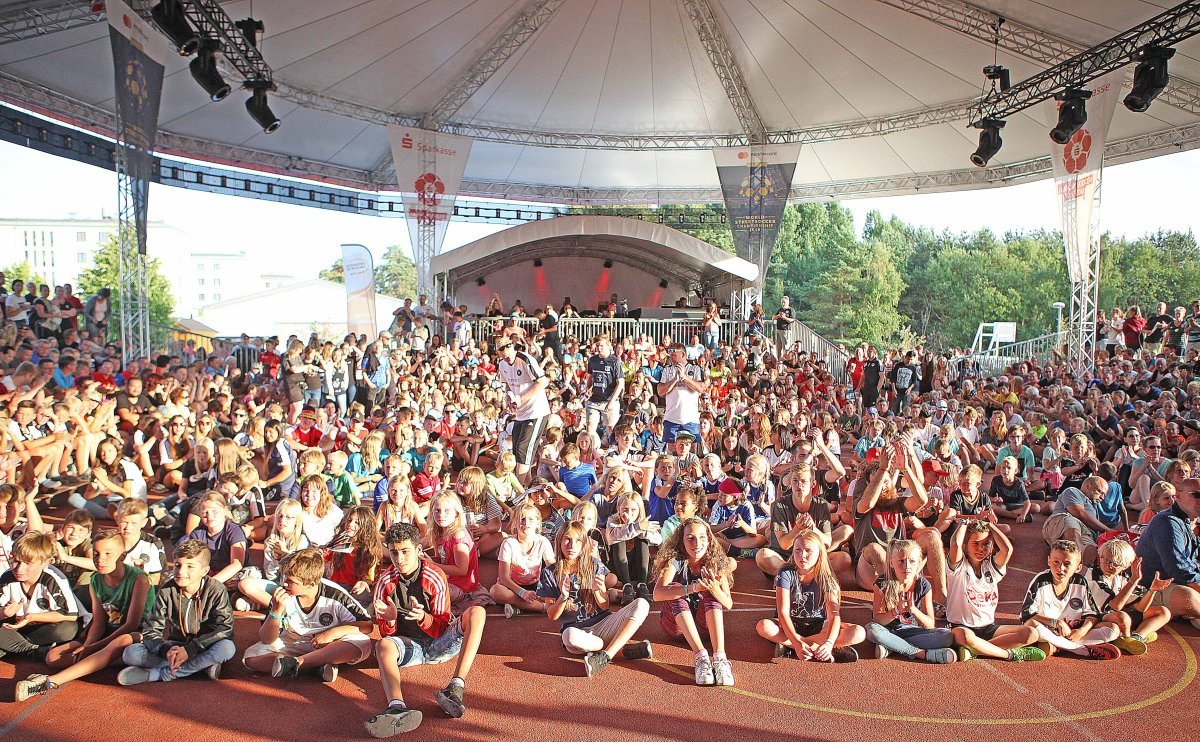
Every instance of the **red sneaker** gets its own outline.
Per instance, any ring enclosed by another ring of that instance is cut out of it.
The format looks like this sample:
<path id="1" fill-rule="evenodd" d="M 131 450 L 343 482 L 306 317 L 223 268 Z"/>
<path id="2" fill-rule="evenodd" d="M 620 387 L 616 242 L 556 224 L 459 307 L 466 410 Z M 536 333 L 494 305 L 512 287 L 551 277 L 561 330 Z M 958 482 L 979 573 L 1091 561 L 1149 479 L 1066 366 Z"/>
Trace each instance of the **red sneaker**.
<path id="1" fill-rule="evenodd" d="M 1121 653 L 1119 649 L 1111 644 L 1107 643 L 1101 643 L 1097 644 L 1089 645 L 1086 648 L 1088 652 L 1087 658 L 1095 660 L 1114 660 L 1119 659 Z"/>

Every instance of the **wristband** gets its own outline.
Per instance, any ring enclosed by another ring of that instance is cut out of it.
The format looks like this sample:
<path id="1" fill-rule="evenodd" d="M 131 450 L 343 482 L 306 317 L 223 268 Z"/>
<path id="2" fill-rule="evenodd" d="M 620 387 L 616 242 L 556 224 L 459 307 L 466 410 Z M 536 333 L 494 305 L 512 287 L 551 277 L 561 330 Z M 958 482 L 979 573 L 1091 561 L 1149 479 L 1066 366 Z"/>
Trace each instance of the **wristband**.
<path id="1" fill-rule="evenodd" d="M 283 615 L 277 614 L 270 610 L 267 615 L 268 620 L 274 619 L 275 620 L 283 621 L 284 617 Z"/>

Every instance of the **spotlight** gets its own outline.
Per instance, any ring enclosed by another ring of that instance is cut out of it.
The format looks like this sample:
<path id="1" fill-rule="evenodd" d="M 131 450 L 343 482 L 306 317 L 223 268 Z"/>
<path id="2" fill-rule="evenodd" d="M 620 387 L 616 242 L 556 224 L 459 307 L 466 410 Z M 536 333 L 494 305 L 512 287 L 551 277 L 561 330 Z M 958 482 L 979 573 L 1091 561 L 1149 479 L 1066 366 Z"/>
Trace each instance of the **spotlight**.
<path id="1" fill-rule="evenodd" d="M 273 113 L 268 104 L 267 94 L 268 90 L 273 89 L 273 84 L 266 81 L 247 81 L 244 86 L 252 91 L 251 97 L 247 100 L 245 105 L 249 114 L 262 128 L 265 133 L 272 133 L 280 128 L 281 122 Z"/>
<path id="2" fill-rule="evenodd" d="M 217 67 L 216 55 L 221 49 L 221 43 L 212 39 L 206 39 L 201 42 L 196 56 L 189 64 L 191 75 L 210 97 L 212 101 L 220 101 L 226 98 L 231 92 L 231 86 L 222 79 Z"/>
<path id="3" fill-rule="evenodd" d="M 997 81 L 1001 92 L 1007 92 L 1011 86 L 1010 71 L 1005 67 L 998 65 L 988 65 L 983 68 L 983 73 L 988 80 Z"/>
<path id="4" fill-rule="evenodd" d="M 1050 137 L 1056 144 L 1065 145 L 1071 138 L 1087 121 L 1086 100 L 1091 97 L 1091 91 L 1069 88 L 1055 95 L 1055 99 L 1059 101 L 1059 112 L 1058 123 L 1050 133 Z"/>
<path id="5" fill-rule="evenodd" d="M 668 286 L 668 281 L 665 279 L 661 279 L 659 283 L 659 287 L 665 290 Z"/>
<path id="6" fill-rule="evenodd" d="M 996 155 L 1002 147 L 1003 141 L 1000 135 L 1000 129 L 1004 127 L 1006 121 L 988 118 L 979 122 L 978 126 L 980 130 L 978 147 L 970 157 L 971 162 L 978 167 L 985 167 L 992 157 Z"/>
<path id="7" fill-rule="evenodd" d="M 613 261 L 611 260 L 605 260 L 603 264 L 603 267 L 607 269 L 611 269 L 613 266 Z"/>
<path id="8" fill-rule="evenodd" d="M 1170 80 L 1167 61 L 1175 54 L 1175 49 L 1150 46 L 1139 52 L 1137 57 L 1140 61 L 1135 69 L 1133 85 L 1131 91 L 1124 99 L 1123 104 L 1131 111 L 1141 113 L 1146 111 L 1152 102 L 1166 87 Z"/>
<path id="9" fill-rule="evenodd" d="M 484 277 L 481 276 L 476 279 L 476 284 L 481 287 L 485 285 L 486 281 Z"/>
<path id="10" fill-rule="evenodd" d="M 543 262 L 541 258 L 535 258 L 533 262 L 534 267 L 536 268 L 540 268 L 543 266 Z"/>
<path id="11" fill-rule="evenodd" d="M 200 44 L 200 37 L 187 21 L 180 0 L 162 0 L 151 9 L 151 17 L 154 22 L 175 45 L 180 56 L 189 56 L 195 53 Z"/>

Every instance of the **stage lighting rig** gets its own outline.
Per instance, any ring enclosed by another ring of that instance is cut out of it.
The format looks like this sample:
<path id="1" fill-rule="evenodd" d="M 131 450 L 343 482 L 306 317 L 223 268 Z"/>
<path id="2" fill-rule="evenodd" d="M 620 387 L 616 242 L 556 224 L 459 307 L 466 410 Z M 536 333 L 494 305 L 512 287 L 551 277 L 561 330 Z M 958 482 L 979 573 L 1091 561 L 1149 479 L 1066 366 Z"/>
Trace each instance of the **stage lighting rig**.
<path id="1" fill-rule="evenodd" d="M 1139 113 L 1145 112 L 1155 98 L 1164 91 L 1169 83 L 1168 60 L 1175 55 L 1176 49 L 1151 46 L 1138 53 L 1137 57 L 1140 61 L 1135 70 L 1132 90 L 1124 99 L 1123 103 L 1128 110 Z"/>
<path id="2" fill-rule="evenodd" d="M 267 93 L 274 88 L 272 83 L 260 81 L 247 81 L 244 86 L 252 92 L 251 97 L 247 100 L 245 105 L 248 113 L 262 128 L 265 133 L 269 134 L 275 132 L 281 126 L 281 122 L 274 114 L 269 107 Z"/>
<path id="3" fill-rule="evenodd" d="M 1056 144 L 1065 145 L 1071 138 L 1087 121 L 1086 100 L 1091 97 L 1091 91 L 1075 88 L 1071 88 L 1055 94 L 1054 98 L 1059 101 L 1058 118 L 1057 124 L 1050 132 L 1050 137 Z"/>
<path id="4" fill-rule="evenodd" d="M 976 126 L 980 129 L 977 149 L 970 157 L 971 163 L 978 167 L 985 167 L 988 163 L 1001 149 L 1003 142 L 1000 131 L 1005 125 L 1005 121 L 993 119 L 985 119 Z"/>
<path id="5" fill-rule="evenodd" d="M 189 64 L 191 75 L 210 97 L 215 102 L 225 99 L 231 92 L 232 88 L 222 77 L 217 66 L 217 55 L 221 50 L 221 43 L 212 39 L 203 39 L 200 44 L 196 55 Z"/>
<path id="6" fill-rule="evenodd" d="M 150 10 L 150 18 L 174 44 L 180 56 L 190 56 L 198 51 L 201 41 L 200 36 L 192 27 L 186 18 L 181 0 L 162 0 Z"/>

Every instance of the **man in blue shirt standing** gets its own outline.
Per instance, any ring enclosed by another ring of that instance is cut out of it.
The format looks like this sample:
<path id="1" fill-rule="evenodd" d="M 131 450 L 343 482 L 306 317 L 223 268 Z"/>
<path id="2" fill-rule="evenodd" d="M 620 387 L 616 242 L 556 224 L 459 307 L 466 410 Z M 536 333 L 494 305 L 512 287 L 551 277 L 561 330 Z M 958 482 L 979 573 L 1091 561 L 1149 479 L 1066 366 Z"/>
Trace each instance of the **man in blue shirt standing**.
<path id="1" fill-rule="evenodd" d="M 1196 534 L 1197 520 L 1200 515 L 1200 479 L 1188 479 L 1178 488 L 1176 501 L 1169 509 L 1159 512 L 1143 532 L 1136 546 L 1137 555 L 1142 559 L 1142 582 L 1148 586 L 1157 576 L 1174 581 L 1162 593 L 1162 604 L 1176 616 L 1189 619 L 1195 627 L 1200 628 L 1200 539 Z"/>

